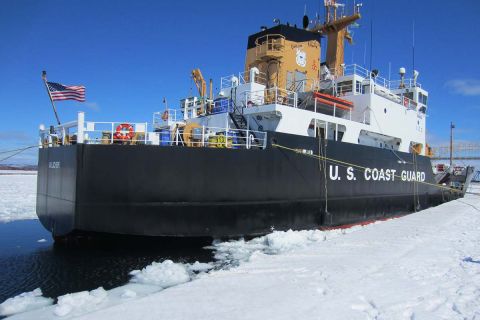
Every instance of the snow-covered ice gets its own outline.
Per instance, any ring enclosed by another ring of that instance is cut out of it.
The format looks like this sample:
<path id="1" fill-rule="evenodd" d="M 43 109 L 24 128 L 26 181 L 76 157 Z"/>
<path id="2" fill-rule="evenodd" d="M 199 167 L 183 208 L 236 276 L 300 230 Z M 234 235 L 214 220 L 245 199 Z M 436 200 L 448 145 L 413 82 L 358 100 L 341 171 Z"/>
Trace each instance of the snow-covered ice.
<path id="1" fill-rule="evenodd" d="M 8 222 L 16 220 L 29 219 L 37 219 L 35 208 L 36 196 L 36 187 L 37 175 L 31 172 L 28 174 L 20 174 L 16 171 L 10 174 L 1 174 L 9 171 L 0 171 L 0 222 Z"/>
<path id="2" fill-rule="evenodd" d="M 58 301 L 56 305 L 54 310 L 54 314 L 58 316 L 63 317 L 73 312 L 74 314 L 87 312 L 96 308 L 96 306 L 102 303 L 107 297 L 107 292 L 101 287 L 91 291 L 85 291 L 74 293 L 68 294 L 58 297 Z"/>
<path id="3" fill-rule="evenodd" d="M 166 288 L 183 283 L 190 281 L 190 276 L 188 271 L 185 265 L 174 262 L 170 260 L 166 260 L 160 263 L 154 262 L 141 270 L 135 270 L 130 273 L 133 277 L 132 282 L 138 283 L 153 284 L 158 286 L 162 288 Z"/>
<path id="4" fill-rule="evenodd" d="M 64 315 L 62 319 L 74 316 L 79 319 L 260 319 L 480 319 L 480 197 L 468 194 L 465 198 L 400 218 L 345 230 L 319 231 L 277 232 L 248 241 L 243 240 L 215 243 L 217 264 L 239 265 L 195 274 L 193 265 L 169 262 L 155 263 L 143 269 L 133 272 L 133 283 L 102 293 L 101 300 L 88 300 L 91 293 L 82 293 L 83 306 Z M 54 314 L 61 303 L 13 316 L 12 319 L 44 319 L 59 318 Z M 197 264 L 196 270 L 211 270 L 211 265 Z M 478 184 L 475 191 L 480 192 Z"/>
<path id="5" fill-rule="evenodd" d="M 53 303 L 53 299 L 47 298 L 42 296 L 42 292 L 40 288 L 38 288 L 30 292 L 26 292 L 16 296 L 8 299 L 0 304 L 0 316 L 6 316 L 30 310 L 35 309 L 49 305 Z"/>

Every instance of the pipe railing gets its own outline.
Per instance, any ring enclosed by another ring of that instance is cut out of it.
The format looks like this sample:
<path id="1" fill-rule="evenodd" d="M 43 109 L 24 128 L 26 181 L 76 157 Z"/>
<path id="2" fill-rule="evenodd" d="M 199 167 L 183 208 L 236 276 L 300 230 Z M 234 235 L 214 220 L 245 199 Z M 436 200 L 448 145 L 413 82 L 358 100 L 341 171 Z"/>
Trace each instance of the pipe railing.
<path id="1" fill-rule="evenodd" d="M 149 131 L 148 123 L 114 122 L 100 122 L 84 121 L 84 112 L 80 112 L 78 116 L 78 120 L 46 129 L 42 127 L 39 132 L 39 147 L 41 148 L 84 143 L 85 144 L 113 144 L 130 145 L 143 144 L 163 146 L 211 147 L 239 149 L 265 149 L 267 144 L 267 133 L 265 132 L 246 129 L 237 129 L 201 126 L 195 128 L 190 132 L 184 132 L 184 127 L 177 127 L 173 130 L 167 129 L 156 131 Z"/>

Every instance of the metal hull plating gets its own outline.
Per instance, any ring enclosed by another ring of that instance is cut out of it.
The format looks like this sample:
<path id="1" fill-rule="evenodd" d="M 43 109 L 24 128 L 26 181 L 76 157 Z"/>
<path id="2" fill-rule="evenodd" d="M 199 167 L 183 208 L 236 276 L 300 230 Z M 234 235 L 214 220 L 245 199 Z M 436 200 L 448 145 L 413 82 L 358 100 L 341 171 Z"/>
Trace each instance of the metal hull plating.
<path id="1" fill-rule="evenodd" d="M 265 234 L 273 230 L 315 228 L 348 224 L 400 215 L 439 204 L 450 199 L 453 195 L 434 186 L 434 178 L 429 158 L 382 149 L 353 144 L 329 141 L 321 148 L 326 157 L 346 163 L 327 162 L 271 146 L 272 142 L 293 148 L 301 148 L 319 155 L 319 139 L 269 132 L 269 144 L 265 150 L 168 147 L 144 145 L 96 145 L 82 144 L 40 149 L 37 199 L 37 213 L 43 225 L 55 236 L 62 236 L 77 231 L 156 236 L 201 237 L 230 237 Z M 422 182 L 403 181 L 401 177 L 405 171 L 405 180 L 409 180 L 413 171 L 422 172 L 418 177 Z M 386 169 L 396 173 L 386 177 Z M 384 169 L 383 177 L 377 173 Z M 371 170 L 361 169 L 354 164 Z"/>

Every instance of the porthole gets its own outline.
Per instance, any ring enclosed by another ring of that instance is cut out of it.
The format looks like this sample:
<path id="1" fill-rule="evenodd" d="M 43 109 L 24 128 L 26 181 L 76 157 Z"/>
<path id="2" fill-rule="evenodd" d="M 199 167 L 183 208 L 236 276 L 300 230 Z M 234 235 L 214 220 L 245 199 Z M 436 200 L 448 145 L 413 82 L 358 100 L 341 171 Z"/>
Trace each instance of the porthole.
<path id="1" fill-rule="evenodd" d="M 384 108 L 384 112 L 386 115 L 387 111 L 387 110 L 388 109 Z"/>

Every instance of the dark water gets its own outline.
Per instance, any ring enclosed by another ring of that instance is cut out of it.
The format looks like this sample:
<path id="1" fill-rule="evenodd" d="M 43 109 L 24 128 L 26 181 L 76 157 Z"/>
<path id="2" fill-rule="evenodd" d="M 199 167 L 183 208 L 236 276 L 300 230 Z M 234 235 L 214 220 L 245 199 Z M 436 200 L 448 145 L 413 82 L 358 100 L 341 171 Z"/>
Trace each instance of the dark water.
<path id="1" fill-rule="evenodd" d="M 187 241 L 154 239 L 150 238 L 101 238 L 97 237 L 80 243 L 54 244 L 50 235 L 37 220 L 29 220 L 6 223 L 0 223 L 0 303 L 6 299 L 26 291 L 30 291 L 40 287 L 45 296 L 54 298 L 67 293 L 94 289 L 100 286 L 109 289 L 127 283 L 130 277 L 128 273 L 133 270 L 142 268 L 155 261 L 170 259 L 176 262 L 208 262 L 213 260 L 212 252 L 203 248 L 209 242 L 196 240 Z M 38 242 L 39 239 L 46 239 L 46 242 Z"/>

